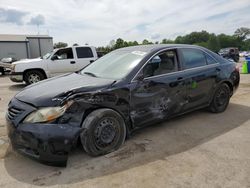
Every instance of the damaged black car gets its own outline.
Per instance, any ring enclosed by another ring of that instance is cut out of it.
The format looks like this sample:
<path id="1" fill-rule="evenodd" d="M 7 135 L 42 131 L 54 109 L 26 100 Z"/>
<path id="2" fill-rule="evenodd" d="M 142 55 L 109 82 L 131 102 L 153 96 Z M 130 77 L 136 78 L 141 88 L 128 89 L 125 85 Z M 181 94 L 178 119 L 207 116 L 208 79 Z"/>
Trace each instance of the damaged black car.
<path id="1" fill-rule="evenodd" d="M 104 56 L 77 72 L 42 81 L 27 87 L 20 92 L 10 101 L 6 117 L 9 137 L 14 149 L 33 158 L 54 165 L 66 165 L 68 155 L 71 150 L 79 141 L 87 153 L 92 156 L 104 155 L 120 148 L 126 138 L 135 130 L 197 109 L 206 108 L 215 113 L 223 112 L 228 106 L 230 98 L 239 85 L 239 71 L 235 64 L 204 48 L 190 45 L 145 45 L 118 49 Z"/>

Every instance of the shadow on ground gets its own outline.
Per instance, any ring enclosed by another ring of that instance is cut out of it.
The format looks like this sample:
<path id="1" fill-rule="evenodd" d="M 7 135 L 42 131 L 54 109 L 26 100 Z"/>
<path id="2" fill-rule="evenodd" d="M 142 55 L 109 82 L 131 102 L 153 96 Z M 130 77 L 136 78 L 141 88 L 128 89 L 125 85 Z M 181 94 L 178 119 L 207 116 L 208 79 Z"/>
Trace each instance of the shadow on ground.
<path id="1" fill-rule="evenodd" d="M 9 85 L 9 90 L 14 91 L 19 91 L 28 85 L 21 83 L 19 84 L 14 84 L 10 86 Z"/>
<path id="2" fill-rule="evenodd" d="M 177 154 L 191 149 L 203 143 L 207 142 L 240 126 L 249 119 L 250 107 L 234 104 L 230 104 L 226 112 L 219 114 L 214 114 L 204 111 L 199 111 L 188 114 L 163 123 L 142 129 L 134 134 L 130 139 L 126 141 L 123 147 L 119 150 L 108 155 L 94 158 L 88 156 L 79 148 L 75 149 L 69 157 L 68 166 L 65 168 L 50 167 L 16 154 L 12 154 L 5 159 L 5 167 L 10 176 L 19 181 L 34 185 L 46 186 L 60 184 L 70 184 L 84 181 L 93 178 L 99 177 L 117 172 L 119 172 L 158 160 L 165 160 L 168 156 Z"/>

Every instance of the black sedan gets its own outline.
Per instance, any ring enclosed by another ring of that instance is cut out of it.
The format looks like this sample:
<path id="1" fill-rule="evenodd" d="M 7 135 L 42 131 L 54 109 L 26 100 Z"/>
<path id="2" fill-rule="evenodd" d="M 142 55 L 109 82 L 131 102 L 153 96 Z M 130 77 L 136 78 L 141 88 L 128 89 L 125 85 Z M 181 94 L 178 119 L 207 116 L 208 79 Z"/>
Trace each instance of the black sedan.
<path id="1" fill-rule="evenodd" d="M 66 165 L 67 156 L 71 149 L 80 141 L 84 149 L 89 155 L 96 156 L 106 154 L 118 149 L 123 143 L 126 137 L 133 131 L 142 127 L 158 122 L 192 111 L 203 108 L 208 108 L 211 112 L 218 113 L 223 112 L 227 108 L 230 98 L 239 85 L 239 71 L 235 64 L 204 48 L 190 45 L 148 45 L 124 48 L 116 50 L 106 55 L 79 71 L 71 74 L 61 76 L 40 82 L 27 87 L 16 95 L 9 103 L 7 115 L 6 115 L 8 131 L 13 148 L 20 152 L 53 165 Z"/>

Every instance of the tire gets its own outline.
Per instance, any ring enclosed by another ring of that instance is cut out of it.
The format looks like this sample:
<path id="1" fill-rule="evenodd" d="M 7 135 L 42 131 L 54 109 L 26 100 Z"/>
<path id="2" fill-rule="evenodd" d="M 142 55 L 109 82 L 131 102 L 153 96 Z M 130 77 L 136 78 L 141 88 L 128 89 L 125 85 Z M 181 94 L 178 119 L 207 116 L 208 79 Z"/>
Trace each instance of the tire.
<path id="1" fill-rule="evenodd" d="M 109 109 L 99 109 L 92 112 L 87 116 L 83 122 L 82 127 L 86 129 L 80 136 L 81 142 L 84 149 L 89 155 L 93 156 L 97 156 L 106 154 L 116 150 L 124 143 L 126 135 L 126 127 L 123 118 L 118 113 L 113 110 Z"/>
<path id="2" fill-rule="evenodd" d="M 239 62 L 239 56 L 236 56 L 232 59 L 237 63 Z"/>
<path id="3" fill-rule="evenodd" d="M 36 83 L 44 79 L 45 79 L 45 77 L 43 73 L 41 71 L 37 70 L 32 70 L 27 72 L 26 72 L 24 76 L 24 82 L 25 80 L 26 84 L 30 85 L 31 84 Z"/>
<path id="4" fill-rule="evenodd" d="M 5 71 L 3 67 L 0 67 L 0 69 L 1 75 L 5 75 Z"/>
<path id="5" fill-rule="evenodd" d="M 209 110 L 214 113 L 220 113 L 225 111 L 229 103 L 230 99 L 230 90 L 229 86 L 225 83 L 223 83 L 217 88 L 214 94 L 213 99 L 209 107 Z"/>

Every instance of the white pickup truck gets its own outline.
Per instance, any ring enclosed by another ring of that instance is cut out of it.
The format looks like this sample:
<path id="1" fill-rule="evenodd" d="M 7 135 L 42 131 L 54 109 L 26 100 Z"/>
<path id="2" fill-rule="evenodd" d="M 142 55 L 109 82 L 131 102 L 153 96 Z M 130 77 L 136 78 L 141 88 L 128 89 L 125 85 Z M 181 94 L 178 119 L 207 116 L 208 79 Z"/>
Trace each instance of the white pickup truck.
<path id="1" fill-rule="evenodd" d="M 30 84 L 35 83 L 44 79 L 63 74 L 77 71 L 96 60 L 98 57 L 95 47 L 87 46 L 75 46 L 71 47 L 63 48 L 54 50 L 54 51 L 43 56 L 35 59 L 27 59 L 14 62 L 11 66 L 11 72 L 10 79 L 15 82 L 21 82 L 25 81 L 27 85 Z"/>

